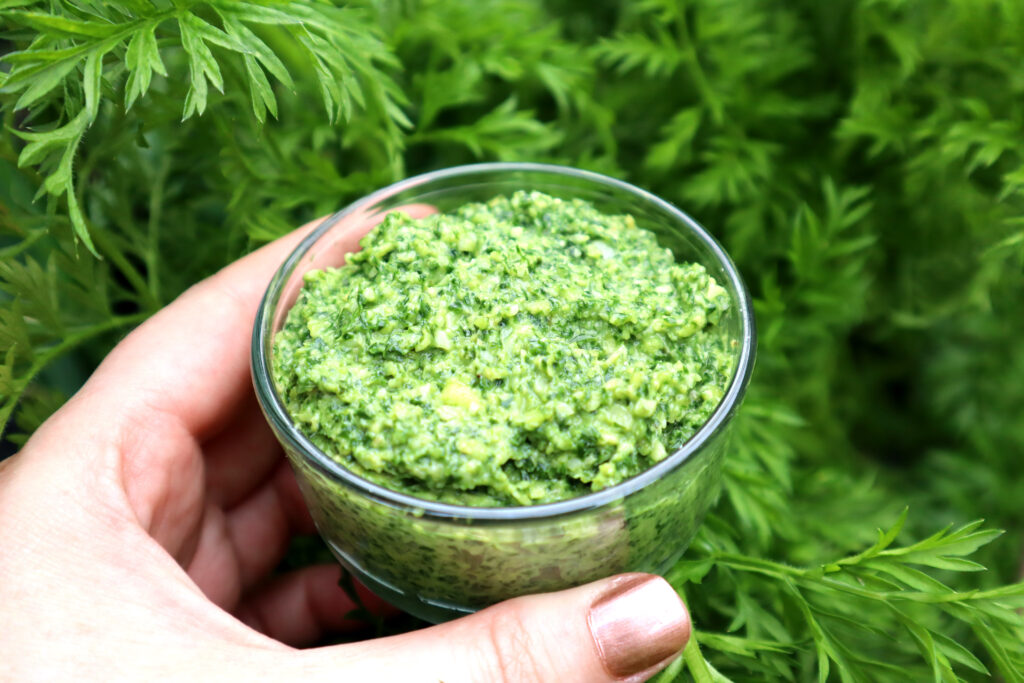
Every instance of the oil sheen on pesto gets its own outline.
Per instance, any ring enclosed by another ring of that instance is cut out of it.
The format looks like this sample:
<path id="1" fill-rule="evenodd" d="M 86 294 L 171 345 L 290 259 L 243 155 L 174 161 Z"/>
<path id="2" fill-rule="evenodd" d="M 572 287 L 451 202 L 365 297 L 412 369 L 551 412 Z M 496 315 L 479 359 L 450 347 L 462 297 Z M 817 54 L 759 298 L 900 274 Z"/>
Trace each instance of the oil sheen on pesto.
<path id="1" fill-rule="evenodd" d="M 615 485 L 659 462 L 696 432 L 716 408 L 734 368 L 728 340 L 716 324 L 731 302 L 725 290 L 698 264 L 680 263 L 629 215 L 605 215 L 583 200 L 562 200 L 537 192 L 520 192 L 420 219 L 393 212 L 361 241 L 362 248 L 341 267 L 307 272 L 301 293 L 274 341 L 274 380 L 292 418 L 319 448 L 353 472 L 393 490 L 428 499 L 475 506 L 529 505 L 557 501 Z"/>

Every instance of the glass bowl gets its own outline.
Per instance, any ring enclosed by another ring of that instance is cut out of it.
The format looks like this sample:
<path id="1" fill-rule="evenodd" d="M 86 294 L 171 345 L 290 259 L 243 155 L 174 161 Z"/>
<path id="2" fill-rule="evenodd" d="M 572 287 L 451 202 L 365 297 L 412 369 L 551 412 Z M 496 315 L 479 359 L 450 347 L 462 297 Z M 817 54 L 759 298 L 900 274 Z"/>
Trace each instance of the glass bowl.
<path id="1" fill-rule="evenodd" d="M 266 417 L 286 451 L 319 532 L 343 566 L 382 598 L 421 618 L 438 623 L 518 595 L 558 590 L 626 571 L 663 573 L 681 557 L 718 492 L 729 425 L 746 389 L 753 364 L 755 337 L 751 301 L 734 265 L 719 244 L 694 220 L 660 198 L 619 180 L 572 168 L 529 163 L 485 163 L 445 169 L 398 182 L 359 200 L 323 222 L 287 258 L 271 280 L 256 317 L 251 355 L 255 391 Z M 340 265 L 357 240 L 390 209 L 425 204 L 442 211 L 523 189 L 538 190 L 557 197 L 587 199 L 605 213 L 630 213 L 682 261 L 700 262 L 730 294 L 733 304 L 718 326 L 736 352 L 734 375 L 718 407 L 700 430 L 667 458 L 625 482 L 581 497 L 527 507 L 470 507 L 424 500 L 390 490 L 353 474 L 318 448 L 293 423 L 272 380 L 272 340 L 298 295 L 305 271 Z"/>

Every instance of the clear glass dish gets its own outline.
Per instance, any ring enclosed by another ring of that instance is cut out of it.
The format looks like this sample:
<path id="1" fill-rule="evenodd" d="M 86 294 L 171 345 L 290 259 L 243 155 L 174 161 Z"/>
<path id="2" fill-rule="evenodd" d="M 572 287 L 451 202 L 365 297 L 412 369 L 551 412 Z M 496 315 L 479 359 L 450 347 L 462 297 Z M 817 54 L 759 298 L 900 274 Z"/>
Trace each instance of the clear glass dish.
<path id="1" fill-rule="evenodd" d="M 745 392 L 754 361 L 755 335 L 751 301 L 735 267 L 720 245 L 694 220 L 660 198 L 619 180 L 572 168 L 528 163 L 487 163 L 445 169 L 401 181 L 365 197 L 326 220 L 291 253 L 271 280 L 256 317 L 251 353 L 254 386 L 263 411 L 287 453 L 319 531 L 341 564 L 378 595 L 416 616 L 438 623 L 517 595 L 562 589 L 625 571 L 663 573 L 682 556 L 718 491 L 729 426 Z M 355 224 L 365 233 L 384 211 L 412 204 L 426 204 L 442 211 L 523 189 L 537 190 L 563 198 L 585 198 L 606 213 L 630 213 L 681 261 L 701 262 L 730 295 L 734 304 L 718 326 L 736 352 L 734 377 L 709 422 L 666 459 L 622 484 L 576 498 L 536 506 L 475 508 L 424 500 L 383 488 L 352 473 L 315 446 L 292 422 L 272 381 L 272 343 L 300 289 L 304 272 L 342 264 Z"/>

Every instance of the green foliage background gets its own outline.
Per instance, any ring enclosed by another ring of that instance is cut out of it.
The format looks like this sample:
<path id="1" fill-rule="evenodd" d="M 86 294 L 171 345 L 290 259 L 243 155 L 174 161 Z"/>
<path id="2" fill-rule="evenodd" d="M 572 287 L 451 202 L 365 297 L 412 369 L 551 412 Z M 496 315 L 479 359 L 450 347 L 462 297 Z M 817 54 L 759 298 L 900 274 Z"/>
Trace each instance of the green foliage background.
<path id="1" fill-rule="evenodd" d="M 140 0 L 0 1 L 2 131 L 0 135 L 0 414 L 9 441 L 19 443 L 72 392 L 121 335 L 194 282 L 253 247 L 403 176 L 476 160 L 533 160 L 575 165 L 627 179 L 676 203 L 710 228 L 736 259 L 754 295 L 761 337 L 755 378 L 739 422 L 722 497 L 690 551 L 668 578 L 688 597 L 698 636 L 665 680 L 918 681 L 1024 680 L 1024 588 L 1016 581 L 1024 525 L 1024 225 L 1024 6 L 1019 0 L 551 0 L 365 0 L 352 2 Z"/>

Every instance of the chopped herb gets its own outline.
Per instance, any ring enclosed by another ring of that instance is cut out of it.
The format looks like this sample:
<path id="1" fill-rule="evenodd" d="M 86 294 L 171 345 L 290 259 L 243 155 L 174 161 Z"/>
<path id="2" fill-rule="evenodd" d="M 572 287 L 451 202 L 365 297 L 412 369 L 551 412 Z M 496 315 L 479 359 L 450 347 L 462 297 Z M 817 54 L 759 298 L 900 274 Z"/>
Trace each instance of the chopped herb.
<path id="1" fill-rule="evenodd" d="M 735 358 L 716 323 L 730 303 L 726 291 L 698 264 L 681 264 L 629 215 L 606 216 L 585 201 L 557 199 L 538 192 L 522 192 L 420 219 L 394 212 L 362 240 L 362 251 L 349 255 L 344 267 L 307 272 L 302 291 L 274 345 L 275 380 L 295 421 L 322 450 L 356 473 L 389 488 L 425 498 L 472 505 L 526 505 L 556 501 L 613 486 L 658 463 L 695 433 L 715 409 L 731 376 Z"/>

